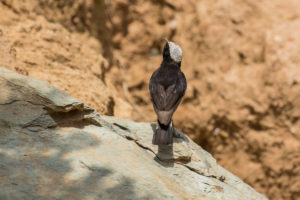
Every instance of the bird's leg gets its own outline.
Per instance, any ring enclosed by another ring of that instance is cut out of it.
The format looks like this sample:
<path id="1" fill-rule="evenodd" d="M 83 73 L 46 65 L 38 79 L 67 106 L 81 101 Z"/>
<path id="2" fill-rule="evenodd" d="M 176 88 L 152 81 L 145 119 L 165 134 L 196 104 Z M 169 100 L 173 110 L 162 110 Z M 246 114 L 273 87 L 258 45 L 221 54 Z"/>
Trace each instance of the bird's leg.
<path id="1" fill-rule="evenodd" d="M 171 127 L 173 132 L 173 136 L 176 138 L 182 138 L 181 134 L 180 133 L 176 131 L 175 127 L 173 126 L 173 122 L 172 120 L 170 125 Z"/>

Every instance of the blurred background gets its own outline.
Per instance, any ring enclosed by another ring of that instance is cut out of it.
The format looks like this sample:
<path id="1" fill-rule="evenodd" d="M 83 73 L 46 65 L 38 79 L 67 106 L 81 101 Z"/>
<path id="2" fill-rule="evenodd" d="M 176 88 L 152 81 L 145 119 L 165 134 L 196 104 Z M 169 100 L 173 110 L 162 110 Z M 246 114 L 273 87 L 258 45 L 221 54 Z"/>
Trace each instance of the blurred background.
<path id="1" fill-rule="evenodd" d="M 183 51 L 182 71 L 186 74 L 188 84 L 186 94 L 174 117 L 174 123 L 177 128 L 187 134 L 196 142 L 213 155 L 219 163 L 272 200 L 300 200 L 300 0 L 263 0 L 259 1 L 247 0 L 188 0 L 182 1 L 160 0 L 76 0 L 70 1 L 48 0 L 0 0 L 0 65 L 22 74 L 46 81 L 98 110 L 101 114 L 112 115 L 137 121 L 155 121 L 156 117 L 151 104 L 148 89 L 149 79 L 154 70 L 158 68 L 162 59 L 161 52 L 166 38 L 179 44 Z"/>

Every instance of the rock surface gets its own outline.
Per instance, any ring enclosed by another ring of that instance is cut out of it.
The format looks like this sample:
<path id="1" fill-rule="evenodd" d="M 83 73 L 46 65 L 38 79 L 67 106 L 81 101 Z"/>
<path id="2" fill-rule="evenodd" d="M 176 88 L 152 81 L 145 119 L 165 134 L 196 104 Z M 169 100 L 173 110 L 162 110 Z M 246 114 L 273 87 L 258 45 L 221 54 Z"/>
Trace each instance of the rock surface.
<path id="1" fill-rule="evenodd" d="M 151 145 L 151 139 L 155 124 L 147 123 L 138 123 L 113 117 L 101 116 L 94 110 L 81 102 L 52 87 L 47 83 L 20 75 L 0 67 L 0 199 L 189 199 L 260 200 L 267 199 L 238 178 L 218 165 L 213 157 L 183 134 L 181 133 L 182 138 L 176 139 L 173 146 L 163 146 L 159 147 Z"/>

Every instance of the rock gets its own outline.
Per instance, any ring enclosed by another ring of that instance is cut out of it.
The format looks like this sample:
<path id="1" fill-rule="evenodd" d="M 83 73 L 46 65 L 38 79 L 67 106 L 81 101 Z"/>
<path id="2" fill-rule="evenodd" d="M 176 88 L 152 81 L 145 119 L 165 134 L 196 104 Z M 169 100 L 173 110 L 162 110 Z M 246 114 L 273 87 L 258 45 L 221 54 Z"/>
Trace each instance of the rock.
<path id="1" fill-rule="evenodd" d="M 0 186 L 0 199 L 158 199 L 235 199 L 260 200 L 267 199 L 238 178 L 218 165 L 213 157 L 181 132 L 182 138 L 175 140 L 173 146 L 158 147 L 151 144 L 151 138 L 156 124 L 150 123 L 138 123 L 128 120 L 105 116 L 101 116 L 93 109 L 74 98 L 56 89 L 47 83 L 17 74 L 6 69 L 0 68 Z"/>

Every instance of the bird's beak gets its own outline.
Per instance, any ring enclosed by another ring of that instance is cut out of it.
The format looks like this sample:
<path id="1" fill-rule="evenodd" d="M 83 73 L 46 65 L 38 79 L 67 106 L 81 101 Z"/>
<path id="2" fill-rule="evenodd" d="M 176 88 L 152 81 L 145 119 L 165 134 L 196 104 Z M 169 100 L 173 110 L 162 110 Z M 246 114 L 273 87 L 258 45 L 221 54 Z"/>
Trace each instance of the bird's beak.
<path id="1" fill-rule="evenodd" d="M 165 40 L 168 44 L 169 42 L 167 38 L 166 37 Z"/>

